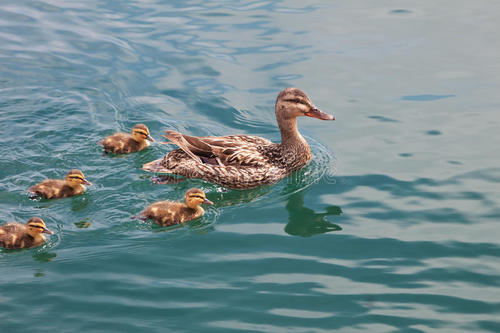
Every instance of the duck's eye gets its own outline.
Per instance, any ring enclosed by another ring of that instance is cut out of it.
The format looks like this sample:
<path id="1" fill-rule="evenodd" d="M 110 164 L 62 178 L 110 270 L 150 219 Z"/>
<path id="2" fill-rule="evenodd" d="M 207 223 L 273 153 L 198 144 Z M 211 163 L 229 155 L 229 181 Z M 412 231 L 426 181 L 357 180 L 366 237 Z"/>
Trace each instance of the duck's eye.
<path id="1" fill-rule="evenodd" d="M 68 177 L 71 179 L 77 179 L 81 181 L 83 181 L 83 178 L 79 176 L 76 176 L 72 175 Z"/>
<path id="2" fill-rule="evenodd" d="M 291 99 L 286 99 L 287 103 L 288 102 L 299 104 L 306 105 L 308 104 L 303 100 L 298 98 L 289 98 Z"/>

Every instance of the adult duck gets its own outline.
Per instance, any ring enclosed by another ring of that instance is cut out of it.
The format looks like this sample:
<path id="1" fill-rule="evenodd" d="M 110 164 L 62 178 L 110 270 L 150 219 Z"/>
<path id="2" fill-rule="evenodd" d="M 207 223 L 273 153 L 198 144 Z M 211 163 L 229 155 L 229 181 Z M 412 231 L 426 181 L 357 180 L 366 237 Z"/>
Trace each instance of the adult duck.
<path id="1" fill-rule="evenodd" d="M 323 112 L 314 105 L 305 93 L 296 88 L 287 88 L 278 95 L 275 106 L 276 117 L 281 134 L 281 143 L 273 143 L 266 139 L 256 136 L 242 135 L 194 137 L 170 130 L 164 136 L 180 148 L 170 152 L 162 158 L 143 165 L 143 169 L 147 171 L 179 175 L 189 178 L 198 178 L 234 189 L 249 189 L 264 185 L 271 184 L 302 168 L 309 163 L 312 157 L 308 143 L 298 131 L 296 118 L 302 116 L 314 117 L 323 120 L 334 120 L 334 116 Z"/>

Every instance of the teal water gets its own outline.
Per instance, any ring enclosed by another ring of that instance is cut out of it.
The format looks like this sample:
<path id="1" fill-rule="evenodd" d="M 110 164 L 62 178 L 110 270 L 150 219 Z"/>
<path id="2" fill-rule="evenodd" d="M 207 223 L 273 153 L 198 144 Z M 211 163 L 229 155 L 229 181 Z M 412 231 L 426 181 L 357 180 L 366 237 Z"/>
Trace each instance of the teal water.
<path id="1" fill-rule="evenodd" d="M 45 246 L 35 249 L 0 252 L 0 332 L 9 332 L 244 332 L 500 332 L 500 154 L 498 129 L 500 124 L 499 3 L 490 1 L 350 2 L 326 1 L 20 1 L 0 1 L 0 166 L 0 221 L 24 221 L 33 216 L 41 216 L 55 233 Z M 315 159 L 306 169 L 273 186 L 238 192 L 195 180 L 169 185 L 153 185 L 140 165 L 164 155 L 171 147 L 156 144 L 141 153 L 115 157 L 102 156 L 96 141 L 114 131 L 128 131 L 136 122 L 146 123 L 157 140 L 165 129 L 176 129 L 194 135 L 251 134 L 279 140 L 272 106 L 279 91 L 290 85 L 304 90 L 318 107 L 337 116 L 333 123 L 301 118 L 298 125 L 313 148 Z M 203 218 L 168 230 L 129 218 L 156 200 L 180 199 L 187 187 L 200 186 L 216 204 Z M 43 179 L 63 177 L 68 168 L 80 168 L 94 185 L 83 196 L 53 201 L 31 201 L 25 189 Z"/>

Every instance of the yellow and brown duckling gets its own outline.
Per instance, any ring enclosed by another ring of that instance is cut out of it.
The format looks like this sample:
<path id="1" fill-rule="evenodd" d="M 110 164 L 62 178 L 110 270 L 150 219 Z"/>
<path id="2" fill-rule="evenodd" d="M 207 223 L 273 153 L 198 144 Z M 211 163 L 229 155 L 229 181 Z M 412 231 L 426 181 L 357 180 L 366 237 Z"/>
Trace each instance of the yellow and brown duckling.
<path id="1" fill-rule="evenodd" d="M 46 243 L 46 237 L 42 234 L 53 234 L 53 232 L 47 228 L 43 220 L 37 217 L 33 217 L 29 219 L 25 225 L 15 222 L 10 222 L 0 226 L 0 246 L 9 249 L 16 249 L 36 247 Z"/>
<path id="2" fill-rule="evenodd" d="M 109 136 L 98 142 L 103 146 L 103 153 L 110 153 L 119 154 L 130 153 L 140 151 L 144 149 L 150 145 L 149 141 L 152 142 L 156 141 L 150 136 L 149 128 L 143 124 L 136 124 L 132 129 L 131 134 L 125 133 L 117 133 Z"/>
<path id="3" fill-rule="evenodd" d="M 189 221 L 200 217 L 204 214 L 204 210 L 201 206 L 201 204 L 205 204 L 214 205 L 211 201 L 207 199 L 205 194 L 202 190 L 195 188 L 190 188 L 185 194 L 185 203 L 181 202 L 163 201 L 154 203 L 146 208 L 138 215 L 135 217 L 145 221 L 149 219 L 162 226 L 169 226 Z"/>
<path id="4" fill-rule="evenodd" d="M 81 194 L 86 191 L 86 185 L 93 185 L 88 181 L 86 180 L 83 173 L 77 169 L 73 169 L 68 172 L 64 180 L 62 179 L 49 179 L 42 182 L 29 188 L 32 198 L 41 197 L 47 199 L 55 199 L 69 197 Z"/>

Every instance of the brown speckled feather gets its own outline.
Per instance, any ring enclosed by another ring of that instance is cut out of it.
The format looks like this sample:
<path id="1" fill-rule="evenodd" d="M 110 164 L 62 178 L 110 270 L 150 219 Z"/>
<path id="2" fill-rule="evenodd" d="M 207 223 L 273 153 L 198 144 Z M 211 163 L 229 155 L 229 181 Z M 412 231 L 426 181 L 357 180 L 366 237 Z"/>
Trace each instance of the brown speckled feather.
<path id="1" fill-rule="evenodd" d="M 42 183 L 32 186 L 28 191 L 36 195 L 47 199 L 62 198 L 69 197 L 83 193 L 86 187 L 82 186 L 75 188 L 67 185 L 66 181 L 57 179 L 50 179 L 42 182 Z"/>
<path id="2" fill-rule="evenodd" d="M 11 249 L 28 248 L 38 246 L 45 242 L 45 237 L 41 236 L 40 240 L 36 243 L 35 240 L 32 236 L 28 234 L 26 226 L 22 224 L 14 222 L 10 222 L 0 227 L 0 246 L 1 246 L 7 249 Z"/>
<path id="3" fill-rule="evenodd" d="M 241 189 L 247 189 L 275 182 L 302 167 L 310 161 L 311 157 L 309 149 L 298 150 L 291 154 L 286 154 L 281 145 L 275 144 L 268 140 L 259 137 L 243 135 L 233 135 L 218 137 L 188 137 L 186 146 L 181 143 L 180 149 L 173 150 L 162 158 L 144 165 L 145 170 L 156 172 L 163 172 L 181 175 L 190 178 L 198 178 L 217 183 L 228 188 Z M 222 165 L 199 160 L 192 158 L 187 150 L 202 158 L 218 158 Z M 205 145 L 211 147 L 210 151 L 203 149 Z M 168 137 L 173 137 L 170 130 Z M 179 144 L 179 141 L 174 139 L 174 143 Z M 179 133 L 175 132 L 179 135 L 186 137 Z"/>
<path id="4" fill-rule="evenodd" d="M 104 151 L 116 154 L 130 153 L 139 151 L 149 146 L 149 144 L 147 141 L 139 142 L 135 140 L 130 134 L 124 133 L 117 133 L 103 139 L 98 143 L 103 146 Z"/>
<path id="5" fill-rule="evenodd" d="M 161 201 L 153 204 L 144 209 L 139 215 L 144 218 L 154 220 L 158 224 L 162 226 L 169 226 L 189 221 L 198 218 L 203 215 L 204 211 L 203 208 L 199 207 L 196 209 L 188 208 L 185 203 L 166 201 Z"/>

